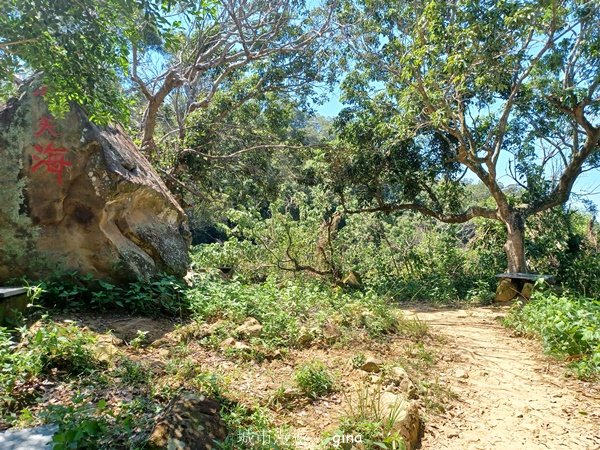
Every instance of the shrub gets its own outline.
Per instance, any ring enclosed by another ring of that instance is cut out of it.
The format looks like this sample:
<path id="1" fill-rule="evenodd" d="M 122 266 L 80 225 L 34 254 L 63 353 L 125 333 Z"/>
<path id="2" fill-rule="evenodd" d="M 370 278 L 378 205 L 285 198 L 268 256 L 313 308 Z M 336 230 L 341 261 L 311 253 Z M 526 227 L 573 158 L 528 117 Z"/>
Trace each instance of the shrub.
<path id="1" fill-rule="evenodd" d="M 294 439 L 288 430 L 276 428 L 272 423 L 265 408 L 258 407 L 253 410 L 237 403 L 225 404 L 221 412 L 222 418 L 225 423 L 228 430 L 228 435 L 224 442 L 216 443 L 216 448 L 223 450 L 236 450 L 240 449 L 255 450 L 293 450 L 296 448 L 293 444 Z"/>
<path id="2" fill-rule="evenodd" d="M 340 427 L 329 437 L 325 441 L 326 448 L 339 448 L 339 441 L 360 441 L 361 447 L 367 450 L 383 449 L 396 450 L 406 450 L 405 440 L 394 428 L 403 407 L 401 398 L 391 405 L 385 405 L 382 399 L 381 385 L 370 385 L 366 383 L 359 385 L 355 394 L 346 398 L 346 411 L 340 422 Z"/>
<path id="3" fill-rule="evenodd" d="M 28 348 L 40 357 L 40 365 L 42 372 L 47 373 L 51 370 L 56 369 L 74 375 L 89 373 L 99 366 L 99 362 L 95 358 L 90 346 L 95 340 L 94 336 L 82 331 L 75 324 L 60 324 L 51 321 L 43 323 L 37 330 L 28 330 L 25 335 Z"/>
<path id="4" fill-rule="evenodd" d="M 149 366 L 139 362 L 133 361 L 128 358 L 119 358 L 118 365 L 116 371 L 116 375 L 120 377 L 121 381 L 130 386 L 137 386 L 135 385 L 144 386 L 150 384 L 153 376 L 153 372 Z"/>
<path id="5" fill-rule="evenodd" d="M 322 362 L 315 361 L 301 366 L 295 371 L 294 376 L 295 381 L 301 391 L 309 397 L 314 398 L 320 397 L 333 391 L 334 384 L 333 380 L 326 367 Z"/>
<path id="6" fill-rule="evenodd" d="M 40 375 L 53 373 L 57 369 L 58 374 L 69 375 L 89 374 L 101 367 L 102 363 L 95 358 L 89 344 L 94 343 L 94 337 L 90 334 L 82 331 L 73 324 L 59 324 L 45 318 L 35 326 L 29 329 L 22 328 L 19 344 L 17 335 L 9 333 L 5 328 L 0 328 L 0 391 L 3 395 L 0 399 L 0 405 L 5 405 L 13 410 L 28 400 L 23 398 L 19 386 Z"/>
<path id="7" fill-rule="evenodd" d="M 596 378 L 600 373 L 600 301 L 568 294 L 559 295 L 549 292 L 535 292 L 530 303 L 522 307 L 513 309 L 505 320 L 505 324 L 522 334 L 539 337 L 546 352 L 558 357 L 568 357 L 573 361 L 569 364 L 581 378 Z"/>
<path id="8" fill-rule="evenodd" d="M 173 315 L 180 314 L 187 309 L 184 293 L 185 287 L 182 281 L 172 276 L 164 275 L 149 282 L 141 281 L 131 282 L 123 286 L 118 286 L 108 281 L 97 279 L 90 275 L 81 275 L 76 272 L 68 272 L 56 275 L 37 284 L 42 290 L 40 298 L 41 303 L 46 306 L 63 308 L 104 310 L 118 308 L 125 310 L 148 315 L 156 315 L 162 313 Z"/>
<path id="9" fill-rule="evenodd" d="M 97 402 L 92 402 L 90 398 L 78 396 L 72 400 L 72 405 L 66 406 L 60 405 L 50 406 L 43 416 L 48 423 L 58 424 L 59 428 L 53 437 L 52 445 L 54 450 L 81 449 L 111 450 L 116 448 L 131 449 L 144 448 L 147 434 L 151 427 L 153 416 L 157 411 L 157 405 L 147 400 L 139 399 L 117 405 L 114 409 L 103 399 Z"/>
<path id="10" fill-rule="evenodd" d="M 32 351 L 24 348 L 17 349 L 16 339 L 14 335 L 8 332 L 7 328 L 0 328 L 0 406 L 10 405 L 16 401 L 17 394 L 15 391 L 15 385 L 23 383 L 29 379 L 32 374 L 38 374 L 41 370 L 39 356 Z"/>

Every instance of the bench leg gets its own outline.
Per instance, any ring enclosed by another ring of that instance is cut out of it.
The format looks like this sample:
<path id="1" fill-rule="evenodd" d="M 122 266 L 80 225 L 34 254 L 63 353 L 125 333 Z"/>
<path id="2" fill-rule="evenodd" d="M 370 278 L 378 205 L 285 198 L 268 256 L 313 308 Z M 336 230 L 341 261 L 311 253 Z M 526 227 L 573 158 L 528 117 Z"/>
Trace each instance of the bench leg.
<path id="1" fill-rule="evenodd" d="M 500 280 L 500 282 L 496 291 L 495 300 L 497 302 L 505 302 L 509 301 L 513 299 L 519 295 L 519 286 L 513 280 L 506 278 Z"/>

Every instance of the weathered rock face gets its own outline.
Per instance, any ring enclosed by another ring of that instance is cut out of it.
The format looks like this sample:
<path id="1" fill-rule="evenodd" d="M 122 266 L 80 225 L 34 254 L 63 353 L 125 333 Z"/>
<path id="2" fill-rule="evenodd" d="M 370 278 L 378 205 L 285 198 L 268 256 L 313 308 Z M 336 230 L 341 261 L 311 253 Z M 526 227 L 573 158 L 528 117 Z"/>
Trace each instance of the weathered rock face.
<path id="1" fill-rule="evenodd" d="M 44 276 L 57 269 L 72 270 L 114 280 L 146 279 L 157 273 L 163 272 L 184 276 L 189 262 L 188 249 L 190 238 L 186 216 L 146 159 L 119 128 L 93 126 L 80 108 L 74 108 L 62 119 L 52 117 L 44 103 L 44 88 L 28 86 L 18 99 L 11 99 L 6 106 L 0 106 L 0 281 L 23 275 L 34 277 Z"/>

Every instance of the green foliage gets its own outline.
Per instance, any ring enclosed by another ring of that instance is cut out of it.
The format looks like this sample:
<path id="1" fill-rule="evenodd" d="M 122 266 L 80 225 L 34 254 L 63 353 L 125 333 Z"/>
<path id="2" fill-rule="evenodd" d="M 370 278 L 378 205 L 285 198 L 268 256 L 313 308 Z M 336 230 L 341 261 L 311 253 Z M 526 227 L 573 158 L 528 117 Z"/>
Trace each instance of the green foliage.
<path id="1" fill-rule="evenodd" d="M 327 278 L 335 280 L 334 274 L 346 275 L 353 272 L 359 274 L 363 285 L 385 296 L 392 296 L 398 300 L 429 300 L 446 303 L 466 299 L 474 295 L 473 286 L 476 280 L 485 279 L 480 286 L 482 295 L 484 283 L 492 284 L 494 274 L 504 270 L 501 264 L 490 264 L 485 253 L 477 248 L 477 242 L 474 238 L 466 242 L 463 236 L 474 232 L 470 227 L 439 224 L 412 214 L 396 217 L 357 215 L 342 216 L 338 229 L 331 233 L 331 241 L 328 243 L 324 217 L 332 217 L 323 204 L 328 198 L 320 198 L 314 195 L 296 195 L 289 200 L 297 205 L 297 213 L 279 210 L 274 203 L 268 218 L 255 217 L 245 210 L 229 214 L 236 219 L 236 226 L 230 232 L 233 236 L 223 244 L 204 245 L 197 247 L 193 257 L 196 267 L 206 269 L 219 266 L 224 261 L 228 261 L 239 275 L 246 280 L 258 280 L 271 276 L 286 278 L 286 272 L 294 273 L 294 262 L 306 268 L 303 272 L 310 273 L 313 269 L 321 271 Z"/>
<path id="2" fill-rule="evenodd" d="M 317 144 L 325 138 L 328 121 L 321 117 L 312 117 L 302 110 L 297 100 L 284 93 L 250 93 L 238 85 L 248 83 L 253 87 L 258 75 L 253 74 L 234 83 L 217 94 L 209 108 L 196 111 L 186 119 L 187 127 L 185 146 L 193 150 L 186 151 L 182 157 L 175 153 L 179 160 L 171 160 L 167 162 L 180 168 L 180 180 L 194 189 L 187 190 L 175 185 L 175 190 L 190 204 L 200 209 L 191 216 L 201 216 L 210 236 L 211 221 L 224 222 L 228 217 L 228 209 L 241 210 L 248 209 L 263 217 L 268 215 L 269 204 L 275 201 L 282 190 L 293 192 L 292 184 L 297 180 L 311 181 L 315 171 L 309 167 L 312 161 L 304 167 L 305 155 L 319 151 L 303 146 Z M 198 235 L 196 243 L 206 242 Z"/>
<path id="3" fill-rule="evenodd" d="M 489 304 L 493 301 L 494 295 L 493 288 L 491 284 L 486 280 L 475 280 L 473 287 L 467 292 L 467 300 L 475 304 L 481 305 L 485 305 Z"/>
<path id="4" fill-rule="evenodd" d="M 94 337 L 90 334 L 81 330 L 72 323 L 57 323 L 45 318 L 34 327 L 20 329 L 19 344 L 16 337 L 8 332 L 5 328 L 0 328 L 0 390 L 3 394 L 0 403 L 13 408 L 23 399 L 14 398 L 12 393 L 17 392 L 14 387 L 21 385 L 38 376 L 54 373 L 70 376 L 86 374 L 88 375 L 98 369 L 102 368 L 103 364 L 95 359 L 91 347 Z"/>
<path id="5" fill-rule="evenodd" d="M 155 315 L 161 313 L 166 313 L 172 315 L 181 314 L 186 308 L 184 298 L 184 285 L 180 279 L 172 276 L 164 275 L 154 280 L 133 282 L 120 286 L 104 280 L 96 279 L 92 275 L 82 276 L 75 272 L 66 272 L 44 280 L 36 285 L 44 291 L 40 297 L 41 303 L 46 306 L 77 309 L 78 308 L 105 310 L 113 308 L 118 308 L 148 315 Z"/>
<path id="6" fill-rule="evenodd" d="M 276 428 L 269 419 L 268 412 L 263 408 L 250 409 L 240 404 L 234 403 L 228 405 L 221 412 L 222 418 L 229 432 L 225 441 L 216 443 L 216 448 L 223 450 L 237 450 L 241 448 L 252 450 L 295 450 L 292 437 L 286 430 Z"/>
<path id="7" fill-rule="evenodd" d="M 556 208 L 530 220 L 528 231 L 528 239 L 527 246 L 531 267 L 534 272 L 556 274 L 557 282 L 588 297 L 595 297 L 600 295 L 600 254 L 598 246 L 598 228 L 592 215 L 577 211 L 571 211 L 560 208 Z"/>
<path id="8" fill-rule="evenodd" d="M 333 181 L 332 188 L 352 211 L 381 211 L 387 213 L 416 211 L 446 223 L 463 223 L 476 217 L 500 221 L 508 229 L 517 229 L 531 217 L 568 201 L 574 181 L 581 172 L 598 167 L 599 146 L 596 136 L 588 132 L 597 128 L 599 76 L 600 34 L 596 25 L 600 18 L 598 2 L 565 1 L 560 3 L 529 1 L 443 1 L 399 2 L 383 0 L 364 2 L 346 0 L 338 8 L 338 20 L 344 24 L 344 38 L 339 41 L 343 69 L 347 71 L 341 86 L 348 107 L 335 119 L 338 138 L 328 151 Z M 469 197 L 464 175 L 477 178 L 491 195 L 491 203 L 476 206 Z M 522 252 L 509 252 L 511 270 L 527 270 Z M 510 184 L 502 184 L 503 168 L 498 161 L 507 161 Z M 515 248 L 522 249 L 519 233 L 510 236 Z"/>
<path id="9" fill-rule="evenodd" d="M 69 448 L 90 448 L 96 445 L 99 438 L 108 432 L 108 424 L 102 416 L 106 409 L 107 404 L 105 400 L 101 400 L 97 405 L 83 404 L 83 398 L 76 398 L 74 401 L 74 406 L 59 406 L 51 408 L 46 415 L 49 421 L 60 424 L 59 430 L 53 437 L 53 449 L 65 450 Z"/>
<path id="10" fill-rule="evenodd" d="M 138 385 L 142 386 L 149 385 L 152 379 L 152 372 L 148 366 L 149 365 L 134 361 L 128 358 L 121 358 L 117 363 L 116 375 L 121 379 L 121 381 L 130 386 Z"/>
<path id="11" fill-rule="evenodd" d="M 216 399 L 225 399 L 225 392 L 227 388 L 227 384 L 223 377 L 211 372 L 201 372 L 196 374 L 192 381 L 194 387 L 204 394 Z"/>
<path id="12" fill-rule="evenodd" d="M 351 361 L 351 364 L 353 368 L 358 369 L 363 366 L 363 364 L 367 361 L 366 356 L 362 353 L 361 353 L 354 356 Z"/>
<path id="13" fill-rule="evenodd" d="M 209 270 L 222 266 L 232 267 L 239 280 L 260 281 L 269 277 L 284 280 L 299 273 L 310 274 L 320 273 L 325 280 L 340 283 L 348 273 L 359 274 L 363 289 L 369 289 L 400 301 L 419 300 L 448 303 L 466 300 L 475 303 L 488 303 L 497 287 L 495 275 L 506 270 L 506 256 L 502 248 L 506 238 L 506 229 L 502 223 L 480 219 L 464 224 L 446 224 L 412 213 L 397 215 L 371 214 L 345 214 L 323 186 L 312 186 L 288 179 L 277 199 L 271 201 L 268 208 L 260 212 L 242 205 L 227 212 L 225 221 L 217 225 L 224 231 L 224 242 L 197 246 L 192 254 L 195 270 Z M 557 207 L 531 218 L 526 229 L 526 244 L 529 266 L 534 272 L 554 275 L 558 283 L 592 297 L 600 291 L 598 271 L 590 270 L 600 264 L 600 255 L 597 244 L 598 228 L 588 213 Z M 468 185 L 467 194 L 473 204 L 485 205 L 491 200 L 479 184 Z M 328 235 L 326 225 L 337 214 L 341 214 L 341 219 Z M 305 163 L 306 167 L 320 165 L 318 156 L 310 156 Z"/>
<path id="14" fill-rule="evenodd" d="M 66 1 L 49 2 L 44 0 L 18 1 L 10 0 L 2 3 L 0 10 L 0 40 L 3 44 L 0 48 L 1 66 L 0 79 L 7 80 L 20 61 L 24 62 L 29 70 L 44 72 L 44 83 L 49 85 L 48 97 L 50 110 L 57 115 L 63 115 L 68 109 L 69 102 L 73 101 L 88 108 L 93 120 L 104 122 L 116 118 L 123 119 L 127 113 L 127 104 L 119 89 L 118 71 L 126 69 L 127 61 L 124 52 L 126 48 L 123 33 L 118 33 L 116 26 L 126 20 L 125 5 L 123 1 L 97 2 L 92 6 Z"/>
<path id="15" fill-rule="evenodd" d="M 146 331 L 137 330 L 136 335 L 136 337 L 132 339 L 129 343 L 130 346 L 134 349 L 138 350 L 144 346 L 147 342 L 147 336 L 148 332 Z"/>
<path id="16" fill-rule="evenodd" d="M 15 352 L 16 344 L 14 336 L 10 334 L 6 328 L 0 328 L 0 365 L 1 369 L 0 376 L 0 392 L 2 396 L 0 399 L 0 404 L 5 405 L 9 405 L 15 401 L 12 394 L 15 385 L 23 383 L 29 379 L 31 375 L 41 372 L 40 362 L 37 355 L 30 351 L 26 352 Z"/>
<path id="17" fill-rule="evenodd" d="M 91 344 L 96 341 L 92 335 L 82 331 L 74 323 L 60 324 L 51 321 L 41 323 L 38 329 L 28 329 L 23 336 L 27 341 L 27 349 L 37 355 L 39 359 L 41 372 L 47 373 L 53 369 L 73 375 L 88 373 L 102 365 L 94 359 Z"/>
<path id="18" fill-rule="evenodd" d="M 307 396 L 314 399 L 315 398 L 323 396 L 333 391 L 334 387 L 334 381 L 327 368 L 321 361 L 314 361 L 313 362 L 307 363 L 297 368 L 294 374 L 294 379 L 299 389 Z"/>
<path id="19" fill-rule="evenodd" d="M 598 244 L 598 226 L 592 214 L 581 210 L 563 207 L 557 207 L 529 219 L 526 228 L 526 240 L 527 260 L 530 270 L 534 273 L 555 275 L 556 283 L 587 297 L 597 297 L 600 293 L 600 254 Z M 501 248 L 506 238 L 506 232 L 501 224 L 489 221 L 477 220 L 470 246 L 472 256 L 469 271 L 477 266 L 488 268 L 485 280 L 495 273 L 499 273 L 505 270 L 506 260 Z M 492 282 L 490 289 L 494 287 Z"/>
<path id="20" fill-rule="evenodd" d="M 244 284 L 238 281 L 226 282 L 206 277 L 197 281 L 194 287 L 188 291 L 188 299 L 193 316 L 197 320 L 210 322 L 223 318 L 225 322 L 212 338 L 214 343 L 233 333 L 233 329 L 251 316 L 263 324 L 263 330 L 259 336 L 251 338 L 249 342 L 271 347 L 298 347 L 326 341 L 324 329 L 328 327 L 336 331 L 332 340 L 357 338 L 364 334 L 377 339 L 393 333 L 412 333 L 404 324 L 409 322 L 399 317 L 392 304 L 386 299 L 378 296 L 373 292 L 347 291 L 330 288 L 319 283 L 307 281 L 285 282 L 279 284 L 272 279 L 260 284 Z"/>
<path id="21" fill-rule="evenodd" d="M 460 225 L 441 225 L 413 214 L 397 216 L 344 214 L 343 209 L 336 206 L 335 198 L 322 186 L 313 186 L 289 179 L 281 188 L 278 198 L 270 201 L 269 206 L 261 211 L 241 205 L 226 212 L 227 221 L 217 225 L 226 232 L 223 243 L 197 246 L 192 254 L 195 269 L 208 269 L 225 266 L 235 267 L 235 273 L 247 280 L 260 280 L 272 276 L 282 278 L 295 273 L 318 274 L 338 283 L 351 273 L 358 274 L 364 285 L 384 295 L 391 295 L 398 300 L 427 299 L 442 302 L 450 302 L 468 297 L 474 281 L 483 277 L 491 281 L 493 274 L 503 270 L 502 258 L 492 266 L 488 259 L 495 258 L 498 248 L 488 251 L 493 256 L 484 260 L 485 254 L 478 250 L 472 227 Z M 307 158 L 304 167 L 321 174 L 320 155 Z"/>
<path id="22" fill-rule="evenodd" d="M 571 289 L 585 296 L 592 296 L 598 298 L 600 295 L 600 253 L 598 249 L 588 243 L 584 243 L 577 251 L 572 253 L 570 257 L 558 272 L 561 281 Z"/>
<path id="23" fill-rule="evenodd" d="M 69 406 L 51 406 L 44 414 L 46 422 L 58 424 L 59 428 L 53 437 L 53 449 L 64 450 L 76 448 L 81 449 L 103 449 L 107 450 L 116 448 L 133 449 L 143 449 L 145 436 L 140 436 L 139 429 L 151 427 L 152 414 L 157 408 L 150 402 L 137 399 L 131 402 L 120 404 L 118 408 L 112 409 L 104 398 L 95 403 L 81 394 L 73 399 L 73 404 Z"/>
<path id="24" fill-rule="evenodd" d="M 400 135 L 397 125 L 398 106 L 383 96 L 377 96 L 363 108 L 356 106 L 343 110 L 336 119 L 335 128 L 339 137 L 335 145 L 330 148 L 327 155 L 333 174 L 333 188 L 336 193 L 347 198 L 347 208 L 356 209 L 385 204 L 407 203 L 426 204 L 428 190 L 435 200 L 434 210 L 455 212 L 460 208 L 464 195 L 464 185 L 454 181 L 459 175 L 460 166 L 454 162 L 454 138 L 437 133 L 425 133 L 417 139 L 408 139 Z"/>
<path id="25" fill-rule="evenodd" d="M 349 449 L 354 448 L 351 442 L 361 442 L 361 448 L 372 450 L 378 449 L 399 450 L 406 450 L 405 440 L 394 428 L 403 406 L 401 396 L 395 403 L 386 405 L 382 400 L 381 385 L 375 385 L 363 384 L 358 386 L 355 394 L 347 397 L 347 409 L 340 421 L 340 427 L 323 442 L 329 448 L 340 448 Z"/>
<path id="26" fill-rule="evenodd" d="M 521 308 L 514 308 L 505 320 L 505 324 L 513 328 L 519 333 L 539 337 L 546 351 L 553 355 L 571 360 L 570 365 L 581 378 L 597 378 L 600 374 L 600 301 L 588 298 L 575 296 L 568 294 L 557 295 L 549 291 L 535 292 L 532 300 Z"/>
<path id="27" fill-rule="evenodd" d="M 206 244 L 197 246 L 192 249 L 192 267 L 195 269 L 202 269 L 219 268 L 239 270 L 247 269 L 247 262 L 257 258 L 258 249 L 247 240 L 241 241 L 233 237 L 220 244 Z"/>
<path id="28" fill-rule="evenodd" d="M 131 103 L 122 89 L 123 77 L 129 75 L 129 55 L 132 44 L 138 48 L 167 49 L 176 39 L 176 34 L 181 31 L 181 22 L 167 20 L 167 15 L 173 11 L 178 3 L 184 3 L 186 8 L 180 15 L 191 16 L 201 13 L 208 4 L 204 2 L 184 2 L 153 0 L 121 0 L 74 2 L 67 0 L 5 0 L 0 5 L 0 86 L 5 86 L 14 74 L 26 72 L 42 72 L 43 83 L 48 86 L 48 104 L 52 113 L 59 116 L 68 111 L 70 102 L 84 106 L 93 122 L 104 124 L 115 120 L 125 122 L 129 119 Z"/>

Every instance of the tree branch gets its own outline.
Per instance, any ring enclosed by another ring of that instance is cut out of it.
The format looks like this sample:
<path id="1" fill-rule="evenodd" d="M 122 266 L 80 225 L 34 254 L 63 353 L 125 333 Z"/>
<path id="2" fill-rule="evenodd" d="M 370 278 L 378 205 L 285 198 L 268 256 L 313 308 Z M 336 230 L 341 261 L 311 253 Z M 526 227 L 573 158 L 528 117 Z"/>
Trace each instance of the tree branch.
<path id="1" fill-rule="evenodd" d="M 477 206 L 472 206 L 462 213 L 454 214 L 446 214 L 435 211 L 423 205 L 416 203 L 407 203 L 403 204 L 383 204 L 376 207 L 351 210 L 346 209 L 344 204 L 344 211 L 348 214 L 370 213 L 379 212 L 389 213 L 397 211 L 415 211 L 427 216 L 429 216 L 446 223 L 464 223 L 475 217 L 481 217 L 495 220 L 499 220 L 498 211 Z"/>
<path id="2" fill-rule="evenodd" d="M 253 151 L 265 149 L 280 149 L 299 150 L 311 148 L 322 148 L 324 145 L 304 145 L 296 146 L 284 144 L 262 144 L 242 149 L 227 155 L 213 155 L 205 153 L 192 149 L 184 149 L 181 154 L 191 153 L 206 158 L 214 160 L 227 160 L 236 158 L 246 153 Z"/>
<path id="3" fill-rule="evenodd" d="M 38 40 L 37 38 L 32 38 L 28 39 L 24 39 L 16 41 L 8 42 L 0 42 L 0 49 L 7 49 L 8 47 L 27 43 L 34 42 Z"/>

